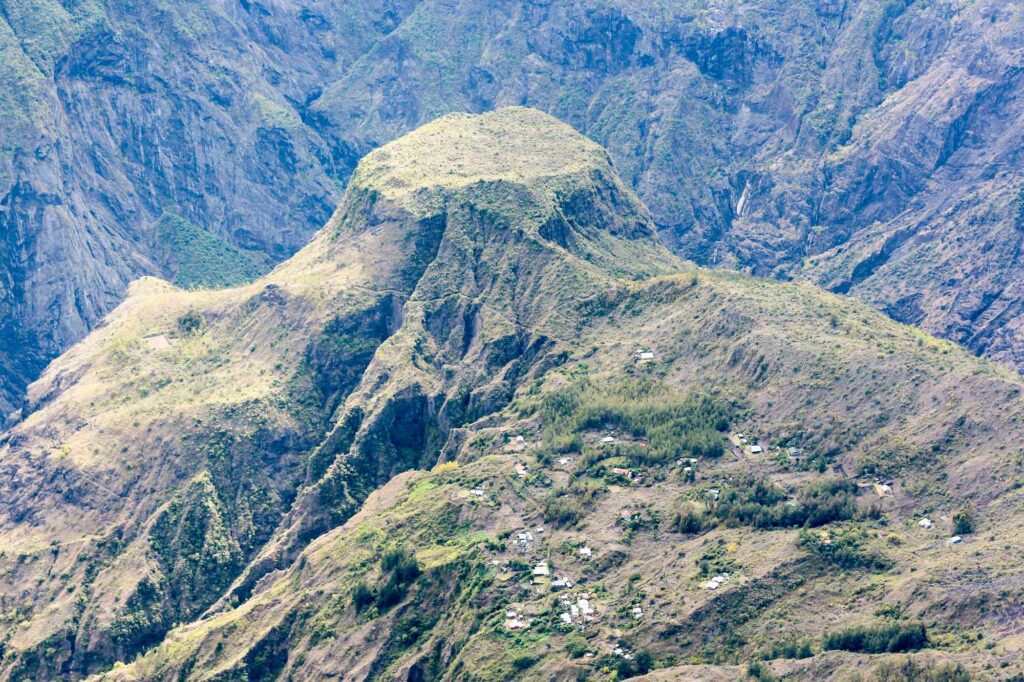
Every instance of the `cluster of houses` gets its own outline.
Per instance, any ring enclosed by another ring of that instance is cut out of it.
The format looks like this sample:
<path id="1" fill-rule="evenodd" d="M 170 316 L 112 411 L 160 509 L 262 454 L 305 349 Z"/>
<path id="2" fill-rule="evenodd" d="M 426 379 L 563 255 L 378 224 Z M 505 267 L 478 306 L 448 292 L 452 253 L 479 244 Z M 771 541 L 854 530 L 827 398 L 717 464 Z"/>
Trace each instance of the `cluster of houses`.
<path id="1" fill-rule="evenodd" d="M 752 436 L 748 436 L 742 433 L 737 433 L 732 436 L 733 442 L 740 447 L 745 449 L 750 455 L 759 455 L 766 454 L 765 448 L 759 443 L 757 438 Z M 802 449 L 795 447 L 789 447 L 787 448 L 777 447 L 773 450 L 779 454 L 785 454 L 792 460 L 798 460 L 803 454 Z"/>
<path id="2" fill-rule="evenodd" d="M 535 539 L 533 533 L 530 531 L 525 531 L 517 533 L 515 543 L 517 547 L 521 552 L 525 553 L 531 550 L 533 544 Z"/>
<path id="3" fill-rule="evenodd" d="M 505 629 L 511 631 L 518 631 L 527 629 L 530 627 L 531 621 L 518 611 L 511 609 L 506 611 Z"/>
<path id="4" fill-rule="evenodd" d="M 583 594 L 574 596 L 566 594 L 559 599 L 559 603 L 564 610 L 560 615 L 561 622 L 567 625 L 580 624 L 584 624 L 593 620 L 597 616 L 596 611 L 590 603 L 589 595 Z"/>

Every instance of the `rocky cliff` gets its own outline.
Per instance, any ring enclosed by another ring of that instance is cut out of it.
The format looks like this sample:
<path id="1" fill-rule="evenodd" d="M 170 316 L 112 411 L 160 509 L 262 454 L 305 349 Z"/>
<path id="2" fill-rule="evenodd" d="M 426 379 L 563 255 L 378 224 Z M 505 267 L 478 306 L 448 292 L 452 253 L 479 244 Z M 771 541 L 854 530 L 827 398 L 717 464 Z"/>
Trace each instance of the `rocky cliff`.
<path id="1" fill-rule="evenodd" d="M 324 2 L 113 3 L 4 0 L 0 17 L 0 125 L 5 140 L 0 185 L 3 248 L 0 252 L 0 409 L 16 408 L 24 383 L 119 301 L 129 281 L 140 274 L 177 275 L 156 228 L 167 214 L 183 218 L 217 241 L 210 249 L 256 251 L 275 262 L 297 249 L 327 217 L 359 156 L 444 113 L 524 104 L 552 113 L 607 147 L 624 179 L 646 201 L 666 245 L 698 263 L 735 267 L 784 278 L 806 278 L 863 299 L 892 315 L 1019 367 L 1023 351 L 1017 329 L 1020 171 L 1020 7 L 995 0 L 927 3 L 900 0 L 704 2 L 677 4 L 631 0 L 490 3 L 473 0 L 384 0 L 350 6 Z"/>

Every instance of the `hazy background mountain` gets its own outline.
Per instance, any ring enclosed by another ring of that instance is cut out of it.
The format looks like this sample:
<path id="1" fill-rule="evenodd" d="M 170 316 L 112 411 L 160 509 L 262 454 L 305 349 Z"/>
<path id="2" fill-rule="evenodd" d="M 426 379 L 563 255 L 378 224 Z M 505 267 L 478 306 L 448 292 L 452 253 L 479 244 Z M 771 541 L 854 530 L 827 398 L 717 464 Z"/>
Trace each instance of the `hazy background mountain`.
<path id="1" fill-rule="evenodd" d="M 443 113 L 523 103 L 550 112 L 607 147 L 620 173 L 648 205 L 665 245 L 698 263 L 742 268 L 783 278 L 804 277 L 859 297 L 889 314 L 1017 367 L 1024 363 L 1020 326 L 1021 157 L 1022 8 L 999 0 L 970 2 L 840 1 L 657 2 L 653 0 L 495 3 L 471 0 L 408 0 L 404 2 L 134 2 L 3 0 L 0 27 L 0 161 L 3 250 L 0 254 L 0 408 L 15 408 L 23 385 L 121 299 L 129 280 L 153 273 L 191 286 L 220 285 L 251 276 L 297 250 L 328 216 L 357 160 L 369 150 Z"/>

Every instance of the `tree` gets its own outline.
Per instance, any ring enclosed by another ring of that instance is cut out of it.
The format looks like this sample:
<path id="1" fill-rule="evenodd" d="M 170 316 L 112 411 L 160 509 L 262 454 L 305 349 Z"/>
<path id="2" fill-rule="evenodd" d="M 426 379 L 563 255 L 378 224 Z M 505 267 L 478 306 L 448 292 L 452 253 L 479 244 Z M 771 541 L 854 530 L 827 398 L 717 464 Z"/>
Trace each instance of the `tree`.
<path id="1" fill-rule="evenodd" d="M 965 508 L 957 512 L 953 517 L 953 531 L 954 535 L 964 535 L 973 533 L 975 524 L 973 512 L 969 509 Z"/>
<path id="2" fill-rule="evenodd" d="M 360 581 L 353 589 L 352 598 L 354 607 L 357 613 L 360 613 L 373 603 L 375 599 L 374 591 L 364 581 Z"/>

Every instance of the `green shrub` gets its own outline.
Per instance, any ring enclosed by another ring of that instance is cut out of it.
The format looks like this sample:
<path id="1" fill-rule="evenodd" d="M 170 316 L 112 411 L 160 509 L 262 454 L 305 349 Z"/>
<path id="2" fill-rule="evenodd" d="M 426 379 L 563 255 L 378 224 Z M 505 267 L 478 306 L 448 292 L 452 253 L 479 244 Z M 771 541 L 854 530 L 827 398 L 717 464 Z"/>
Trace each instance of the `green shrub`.
<path id="1" fill-rule="evenodd" d="M 191 335 L 201 330 L 204 325 L 205 320 L 201 313 L 194 310 L 190 310 L 178 319 L 177 325 L 180 332 L 185 335 Z"/>
<path id="2" fill-rule="evenodd" d="M 544 514 L 545 521 L 561 526 L 575 524 L 583 515 L 584 511 L 590 507 L 602 493 L 606 491 L 606 487 L 601 482 L 587 479 L 578 479 L 568 486 L 553 491 L 546 500 Z"/>
<path id="3" fill-rule="evenodd" d="M 582 636 L 575 635 L 567 638 L 565 645 L 566 650 L 571 658 L 576 659 L 580 658 L 585 655 L 588 650 L 588 646 L 587 642 Z"/>
<path id="4" fill-rule="evenodd" d="M 379 588 L 376 598 L 378 608 L 383 611 L 399 603 L 405 598 L 406 592 L 406 587 L 402 584 L 392 578 L 386 582 Z"/>
<path id="5" fill-rule="evenodd" d="M 798 540 L 798 546 L 818 556 L 829 563 L 848 569 L 884 570 L 892 564 L 889 560 L 877 553 L 865 550 L 859 534 L 853 529 L 835 529 L 824 538 L 819 532 L 812 532 L 807 529 L 801 530 Z"/>
<path id="6" fill-rule="evenodd" d="M 702 532 L 707 525 L 705 515 L 701 512 L 688 505 L 683 510 L 676 513 L 672 521 L 672 529 L 678 532 L 686 534 L 698 534 Z"/>
<path id="7" fill-rule="evenodd" d="M 953 531 L 954 535 L 965 535 L 973 533 L 975 525 L 973 512 L 969 509 L 963 509 L 954 514 L 953 519 Z"/>
<path id="8" fill-rule="evenodd" d="M 944 662 L 940 663 L 930 661 L 920 662 L 908 657 L 884 661 L 873 669 L 869 678 L 870 682 L 970 682 L 971 677 L 961 664 Z"/>
<path id="9" fill-rule="evenodd" d="M 400 584 L 408 584 L 415 580 L 420 574 L 420 569 L 413 553 L 406 548 L 400 547 L 387 550 L 381 558 L 381 569 L 392 574 Z"/>
<path id="10" fill-rule="evenodd" d="M 777 678 L 772 674 L 771 670 L 759 661 L 753 661 L 748 664 L 747 671 L 748 678 L 765 682 L 773 681 Z"/>
<path id="11" fill-rule="evenodd" d="M 515 670 L 522 671 L 531 667 L 536 663 L 536 659 L 534 657 L 527 655 L 522 655 L 512 660 L 512 665 Z"/>
<path id="12" fill-rule="evenodd" d="M 874 654 L 881 653 L 899 653 L 919 650 L 929 645 L 927 634 L 924 624 L 916 623 L 905 624 L 893 623 L 887 623 L 874 626 L 858 626 L 827 634 L 823 641 L 823 650 L 840 650 L 853 652 Z"/>
<path id="13" fill-rule="evenodd" d="M 373 603 L 376 597 L 374 592 L 365 581 L 360 581 L 354 588 L 352 594 L 353 605 L 357 613 L 361 613 L 363 611 Z"/>
<path id="14" fill-rule="evenodd" d="M 739 481 L 722 491 L 717 505 L 712 514 L 728 526 L 748 525 L 760 528 L 791 527 L 816 527 L 853 518 L 857 511 L 855 498 L 856 486 L 851 482 L 836 480 L 821 481 L 801 489 L 793 500 L 789 500 L 785 492 L 765 479 L 750 477 Z"/>
<path id="15" fill-rule="evenodd" d="M 654 662 L 652 654 L 646 650 L 642 650 L 637 653 L 635 660 L 636 673 L 639 675 L 643 675 L 654 669 Z"/>

